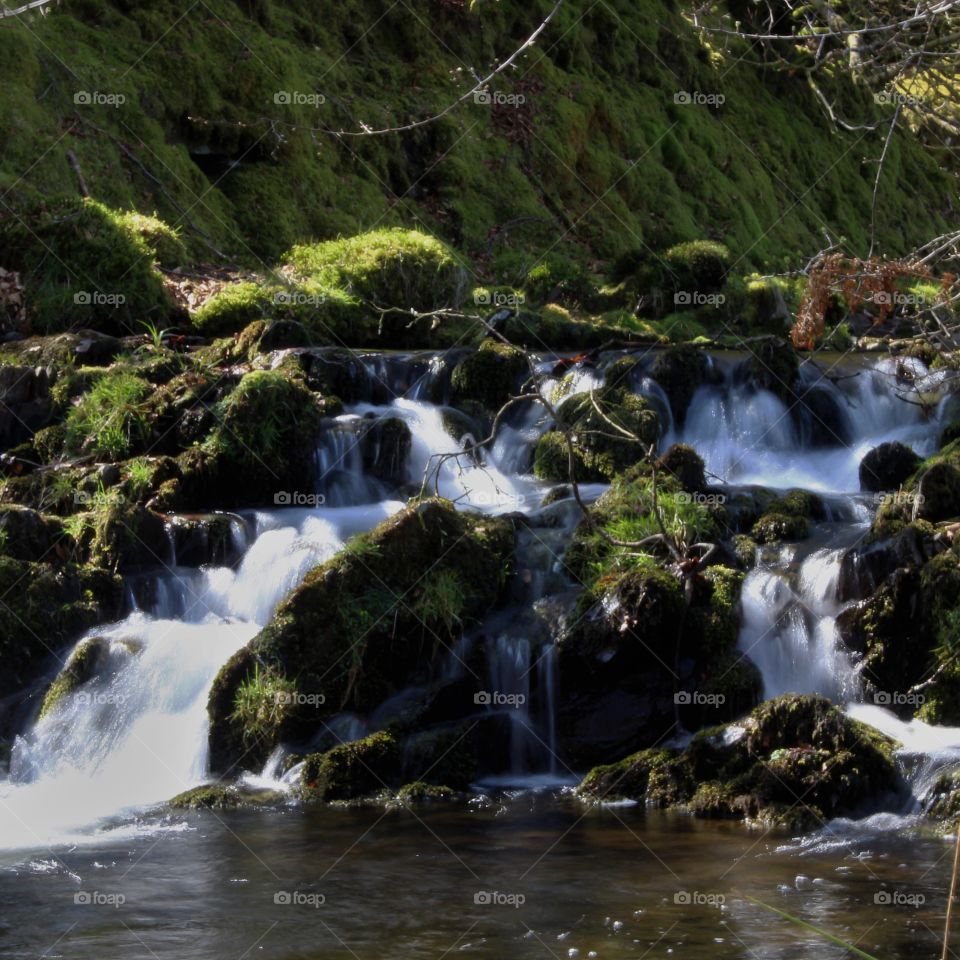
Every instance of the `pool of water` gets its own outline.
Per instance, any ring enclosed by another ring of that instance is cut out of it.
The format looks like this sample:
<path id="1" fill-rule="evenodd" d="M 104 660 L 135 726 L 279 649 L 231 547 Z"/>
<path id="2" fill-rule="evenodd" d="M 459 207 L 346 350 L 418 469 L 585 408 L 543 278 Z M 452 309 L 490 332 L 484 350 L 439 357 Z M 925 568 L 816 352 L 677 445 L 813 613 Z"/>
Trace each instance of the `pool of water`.
<path id="1" fill-rule="evenodd" d="M 748 901 L 750 895 L 843 936 L 884 960 L 939 957 L 952 849 L 950 841 L 923 834 L 907 820 L 885 816 L 854 824 L 841 822 L 807 838 L 621 805 L 594 810 L 558 795 L 517 793 L 471 804 L 388 810 L 287 809 L 271 811 L 199 812 L 117 824 L 90 843 L 62 849 L 0 854 L 0 955 L 6 957 L 123 958 L 129 960 L 260 958 L 267 960 L 439 960 L 460 955 L 481 958 L 750 958 L 843 957 L 849 954 Z"/>

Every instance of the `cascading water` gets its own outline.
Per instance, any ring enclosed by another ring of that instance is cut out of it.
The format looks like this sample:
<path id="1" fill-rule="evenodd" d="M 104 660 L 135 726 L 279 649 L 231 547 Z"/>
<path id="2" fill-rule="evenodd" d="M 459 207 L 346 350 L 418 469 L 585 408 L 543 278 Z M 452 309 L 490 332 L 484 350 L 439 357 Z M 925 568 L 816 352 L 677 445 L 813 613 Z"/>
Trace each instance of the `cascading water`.
<path id="1" fill-rule="evenodd" d="M 450 365 L 434 356 L 370 360 L 367 374 L 409 391 L 408 396 L 354 404 L 325 431 L 317 455 L 323 506 L 256 512 L 245 520 L 251 535 L 238 567 L 174 568 L 155 578 L 146 600 L 123 621 L 92 632 L 109 651 L 95 676 L 61 701 L 15 743 L 9 780 L 0 783 L 0 845 L 58 842 L 81 836 L 83 826 L 163 800 L 203 780 L 205 772 L 208 691 L 219 667 L 266 624 L 277 604 L 312 567 L 334 553 L 350 537 L 400 509 L 404 498 L 424 485 L 470 510 L 537 514 L 548 518 L 520 540 L 517 580 L 523 585 L 515 612 L 482 626 L 489 690 L 517 701 L 505 706 L 510 726 L 510 778 L 558 772 L 555 735 L 556 657 L 546 605 L 568 587 L 558 562 L 577 514 L 558 524 L 540 507 L 548 486 L 529 476 L 535 441 L 552 424 L 539 403 L 518 404 L 502 422 L 493 446 L 479 455 L 471 449 L 478 440 L 461 415 L 426 400 L 441 395 Z M 811 369 L 803 373 L 802 386 L 819 399 L 800 413 L 737 375 L 735 364 L 715 362 L 717 382 L 699 389 L 678 432 L 664 390 L 644 372 L 634 378 L 633 387 L 662 410 L 666 444 L 682 440 L 701 452 L 712 475 L 728 485 L 757 484 L 843 493 L 857 488 L 858 461 L 869 448 L 889 438 L 907 441 L 921 454 L 931 451 L 937 433 L 917 406 L 897 400 L 899 361 L 884 360 L 847 379 L 825 380 Z M 767 695 L 786 690 L 819 691 L 842 701 L 857 698 L 856 669 L 835 640 L 836 575 L 846 543 L 824 542 L 804 556 L 791 547 L 763 560 L 744 584 L 742 647 L 762 669 Z M 404 476 L 391 485 L 366 473 L 361 432 L 387 418 L 400 418 L 411 430 L 411 445 Z M 584 365 L 554 380 L 553 402 L 602 383 L 602 374 Z M 832 409 L 839 438 L 818 434 L 813 410 Z M 332 723 L 347 738 L 369 729 L 364 718 L 343 716 Z M 862 504 L 844 518 L 849 534 L 859 537 L 866 512 Z M 273 756 L 259 779 L 277 786 L 282 757 Z M 918 361 L 907 361 L 912 377 L 926 376 Z M 890 715 L 872 715 L 875 727 L 891 723 Z M 924 740 L 927 731 L 916 726 L 912 747 Z M 585 497 L 597 496 L 603 487 L 583 487 Z M 238 542 L 246 537 L 242 524 L 235 524 Z M 469 640 L 456 653 L 465 661 Z"/>

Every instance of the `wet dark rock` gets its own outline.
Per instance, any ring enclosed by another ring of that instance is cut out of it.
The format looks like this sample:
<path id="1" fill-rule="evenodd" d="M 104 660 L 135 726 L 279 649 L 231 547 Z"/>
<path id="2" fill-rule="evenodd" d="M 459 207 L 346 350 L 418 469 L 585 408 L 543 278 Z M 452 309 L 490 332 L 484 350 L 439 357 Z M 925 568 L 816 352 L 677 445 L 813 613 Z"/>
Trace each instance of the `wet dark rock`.
<path id="1" fill-rule="evenodd" d="M 799 359 L 791 345 L 785 340 L 775 337 L 764 337 L 749 344 L 749 356 L 742 366 L 742 375 L 750 382 L 773 393 L 789 405 L 794 398 L 799 374 Z"/>
<path id="2" fill-rule="evenodd" d="M 353 351 L 337 348 L 307 350 L 301 357 L 305 367 L 307 387 L 326 396 L 335 396 L 345 403 L 354 403 L 370 399 L 372 386 L 369 374 L 359 355 Z"/>
<path id="3" fill-rule="evenodd" d="M 170 517 L 167 530 L 172 542 L 173 558 L 177 566 L 198 567 L 205 565 L 222 566 L 232 566 L 239 562 L 242 556 L 242 549 L 235 543 L 232 531 L 233 516 L 227 514 L 211 514 L 207 515 L 177 515 Z"/>
<path id="4" fill-rule="evenodd" d="M 852 442 L 853 432 L 851 421 L 844 402 L 838 397 L 834 391 L 822 386 L 813 386 L 803 391 L 798 404 L 791 409 L 791 413 L 798 421 L 799 432 L 803 446 L 811 448 L 846 446 Z"/>
<path id="5" fill-rule="evenodd" d="M 751 708 L 759 698 L 761 683 L 753 665 L 735 652 L 737 633 L 736 609 L 743 576 L 725 568 L 710 568 L 695 589 L 693 603 L 685 609 L 684 593 L 676 576 L 651 564 L 614 579 L 603 580 L 582 595 L 569 633 L 559 639 L 557 650 L 559 682 L 557 724 L 558 738 L 565 760 L 573 766 L 610 761 L 625 753 L 660 742 L 681 724 L 693 727 L 729 719 Z"/>
<path id="6" fill-rule="evenodd" d="M 47 424 L 53 412 L 53 401 L 50 393 L 55 377 L 53 370 L 47 367 L 32 367 L 8 365 L 0 365 L 0 448 L 8 449 L 30 438 L 34 432 Z"/>
<path id="7" fill-rule="evenodd" d="M 946 544 L 935 538 L 933 526 L 923 521 L 905 526 L 899 534 L 891 538 L 860 543 L 846 552 L 842 560 L 838 584 L 838 599 L 843 602 L 862 600 L 877 590 L 883 581 L 899 567 L 918 567 L 946 548 Z"/>
<path id="8" fill-rule="evenodd" d="M 669 474 L 675 478 L 684 490 L 690 493 L 695 493 L 705 490 L 707 486 L 704 462 L 692 447 L 685 444 L 673 444 L 657 461 L 657 469 Z"/>
<path id="9" fill-rule="evenodd" d="M 365 473 L 385 482 L 393 484 L 401 484 L 407 480 L 407 465 L 412 443 L 412 435 L 409 427 L 405 421 L 398 417 L 377 418 L 362 428 L 362 459 Z"/>
<path id="10" fill-rule="evenodd" d="M 881 444 L 868 452 L 861 461 L 859 468 L 859 477 L 861 489 L 872 492 L 895 491 L 920 467 L 921 459 L 910 448 L 896 441 Z"/>
<path id="11" fill-rule="evenodd" d="M 695 347 L 685 345 L 671 348 L 657 354 L 649 374 L 661 387 L 669 399 L 674 419 L 678 427 L 683 425 L 693 396 L 697 389 L 708 381 L 708 363 L 706 354 Z"/>

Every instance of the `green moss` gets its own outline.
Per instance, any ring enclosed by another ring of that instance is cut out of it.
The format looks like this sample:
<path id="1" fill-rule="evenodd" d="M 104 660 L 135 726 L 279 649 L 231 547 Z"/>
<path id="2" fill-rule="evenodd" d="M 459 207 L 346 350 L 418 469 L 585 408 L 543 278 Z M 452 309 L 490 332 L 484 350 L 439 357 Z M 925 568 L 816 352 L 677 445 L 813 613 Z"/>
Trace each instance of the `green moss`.
<path id="1" fill-rule="evenodd" d="M 204 302 L 193 315 L 192 322 L 199 332 L 210 337 L 224 336 L 240 331 L 252 322 L 270 316 L 275 307 L 275 291 L 255 282 L 242 282 L 228 285 Z"/>
<path id="2" fill-rule="evenodd" d="M 299 793 L 302 799 L 317 801 L 338 801 L 349 800 L 375 793 L 394 785 L 400 773 L 401 763 L 399 744 L 393 736 L 386 732 L 377 732 L 365 738 L 340 745 L 323 754 L 314 754 L 307 757 L 300 775 Z"/>
<path id="3" fill-rule="evenodd" d="M 733 258 L 729 250 L 724 244 L 706 240 L 697 240 L 676 245 L 666 251 L 664 257 L 673 282 L 673 290 L 679 291 L 697 292 L 707 294 L 719 290 L 723 284 Z"/>
<path id="4" fill-rule="evenodd" d="M 281 805 L 285 800 L 285 795 L 277 791 L 253 789 L 232 784 L 209 784 L 203 786 L 192 788 L 177 795 L 168 802 L 169 807 L 175 810 L 230 810 L 240 808 L 260 808 Z"/>
<path id="5" fill-rule="evenodd" d="M 757 542 L 763 544 L 776 543 L 785 540 L 799 540 L 806 539 L 810 534 L 810 528 L 809 521 L 804 517 L 775 510 L 765 513 L 754 525 L 751 532 L 752 538 Z"/>
<path id="6" fill-rule="evenodd" d="M 111 333 L 135 333 L 138 320 L 165 318 L 172 307 L 154 264 L 155 253 L 129 218 L 96 201 L 69 198 L 41 201 L 0 225 L 0 263 L 21 273 L 26 290 L 28 314 L 33 331 L 47 333 L 86 327 Z"/>
<path id="7" fill-rule="evenodd" d="M 621 797 L 681 808 L 701 817 L 732 817 L 800 829 L 820 824 L 825 819 L 857 812 L 864 805 L 903 788 L 894 757 L 894 742 L 847 717 L 822 697 L 789 694 L 763 703 L 728 733 L 722 727 L 699 732 L 684 751 L 644 751 L 617 764 L 592 770 L 577 789 L 581 795 L 591 799 Z"/>
<path id="8" fill-rule="evenodd" d="M 421 231 L 390 228 L 317 244 L 298 245 L 291 250 L 287 258 L 295 274 L 332 287 L 345 289 L 374 308 L 382 307 L 425 312 L 443 307 L 456 307 L 461 304 L 466 290 L 466 272 L 459 257 L 443 242 Z"/>
<path id="9" fill-rule="evenodd" d="M 156 216 L 144 215 L 133 210 L 116 215 L 117 222 L 127 232 L 142 239 L 152 252 L 157 263 L 164 268 L 175 268 L 187 262 L 189 256 L 179 228 L 173 228 Z"/>
<path id="10" fill-rule="evenodd" d="M 318 436 L 324 412 L 317 399 L 300 381 L 278 370 L 248 372 L 239 383 L 213 410 L 215 425 L 201 446 L 192 447 L 179 457 L 178 464 L 182 473 L 181 494 L 183 504 L 194 508 L 209 505 L 217 508 L 276 503 L 275 496 L 282 492 L 311 490 L 315 474 L 314 447 L 309 438 Z M 243 477 L 243 484 L 237 484 L 237 477 Z"/>

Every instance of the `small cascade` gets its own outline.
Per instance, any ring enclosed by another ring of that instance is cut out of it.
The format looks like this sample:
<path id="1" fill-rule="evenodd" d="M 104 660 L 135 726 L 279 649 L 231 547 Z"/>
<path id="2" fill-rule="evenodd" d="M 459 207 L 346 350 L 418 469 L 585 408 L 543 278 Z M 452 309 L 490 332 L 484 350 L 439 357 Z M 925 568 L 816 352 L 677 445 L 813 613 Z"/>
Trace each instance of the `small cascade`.
<path id="1" fill-rule="evenodd" d="M 835 619 L 842 607 L 837 598 L 840 567 L 845 549 L 825 547 L 816 550 L 798 562 L 796 544 L 782 547 L 773 562 L 763 562 L 748 575 L 741 592 L 742 614 L 739 648 L 756 664 L 763 678 L 765 698 L 789 692 L 819 693 L 841 702 L 858 698 L 860 687 L 854 664 L 838 639 Z"/>

